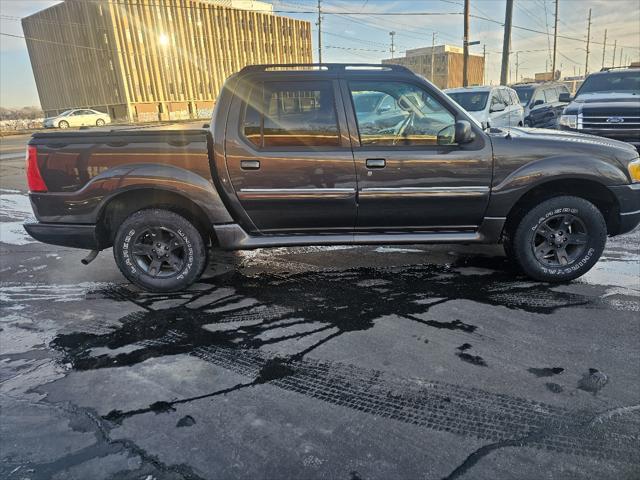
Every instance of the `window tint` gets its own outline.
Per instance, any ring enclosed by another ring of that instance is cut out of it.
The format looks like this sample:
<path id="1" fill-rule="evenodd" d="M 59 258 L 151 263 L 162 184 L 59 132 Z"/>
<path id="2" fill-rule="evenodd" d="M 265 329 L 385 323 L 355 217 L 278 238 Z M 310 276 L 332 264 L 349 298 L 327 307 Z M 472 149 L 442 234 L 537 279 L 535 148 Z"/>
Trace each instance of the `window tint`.
<path id="1" fill-rule="evenodd" d="M 539 89 L 534 93 L 532 101 L 532 105 L 533 105 L 539 100 L 541 100 L 543 104 L 545 101 L 545 97 L 542 89 Z"/>
<path id="2" fill-rule="evenodd" d="M 463 108 L 469 112 L 476 111 L 481 111 L 485 109 L 489 94 L 488 92 L 477 92 L 470 91 L 466 92 L 452 92 L 446 94 L 450 97 Z"/>
<path id="3" fill-rule="evenodd" d="M 499 94 L 503 104 L 507 106 L 511 105 L 511 99 L 509 94 L 507 90 L 503 88 L 499 90 Z"/>
<path id="4" fill-rule="evenodd" d="M 493 107 L 497 105 L 504 104 L 504 102 L 502 98 L 500 96 L 497 90 L 494 92 L 492 96 L 491 103 L 491 107 Z"/>
<path id="5" fill-rule="evenodd" d="M 548 88 L 544 90 L 545 99 L 547 103 L 559 102 L 558 101 L 558 93 L 556 89 L 557 88 Z"/>
<path id="6" fill-rule="evenodd" d="M 369 95 L 377 93 L 385 95 L 384 100 L 391 108 L 379 108 L 369 112 L 355 110 L 359 130 L 361 145 L 441 145 L 454 143 L 454 130 L 455 117 L 429 94 L 418 86 L 401 82 L 350 82 L 350 89 L 354 105 L 358 103 L 358 98 L 363 95 Z"/>
<path id="7" fill-rule="evenodd" d="M 246 107 L 242 125 L 243 134 L 250 142 L 259 147 L 339 146 L 340 142 L 335 105 L 331 82 L 285 82 L 271 83 L 267 82 L 253 89 Z"/>

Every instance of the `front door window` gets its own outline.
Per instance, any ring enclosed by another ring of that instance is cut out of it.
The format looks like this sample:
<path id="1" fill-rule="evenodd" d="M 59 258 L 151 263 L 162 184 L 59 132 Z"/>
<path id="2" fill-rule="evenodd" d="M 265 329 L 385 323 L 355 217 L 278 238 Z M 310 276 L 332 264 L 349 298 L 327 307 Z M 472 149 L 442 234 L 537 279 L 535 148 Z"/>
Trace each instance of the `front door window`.
<path id="1" fill-rule="evenodd" d="M 361 146 L 384 146 L 397 145 L 408 146 L 453 144 L 455 140 L 450 133 L 455 122 L 454 116 L 447 110 L 431 95 L 415 85 L 401 82 L 350 82 L 350 89 L 359 130 Z M 377 96 L 379 101 L 374 100 Z"/>

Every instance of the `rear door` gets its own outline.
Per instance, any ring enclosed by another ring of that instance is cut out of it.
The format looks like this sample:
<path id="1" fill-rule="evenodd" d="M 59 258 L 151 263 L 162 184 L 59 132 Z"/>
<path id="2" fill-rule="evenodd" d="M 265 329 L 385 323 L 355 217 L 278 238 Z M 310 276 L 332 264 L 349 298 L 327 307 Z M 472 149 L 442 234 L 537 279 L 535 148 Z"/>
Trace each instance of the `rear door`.
<path id="1" fill-rule="evenodd" d="M 328 72 L 326 76 L 293 75 L 289 72 L 281 78 L 277 75 L 241 81 L 231 105 L 226 134 L 226 163 L 237 197 L 258 232 L 264 233 L 309 233 L 318 232 L 353 233 L 356 215 L 356 180 L 353 157 L 337 78 Z"/>
<path id="2" fill-rule="evenodd" d="M 343 81 L 343 92 L 353 144 L 358 184 L 358 212 L 356 233 L 370 231 L 473 230 L 481 223 L 488 200 L 492 169 L 492 149 L 480 131 L 475 141 L 461 147 L 453 143 L 453 129 L 457 112 L 443 94 L 434 91 L 422 82 L 404 77 L 375 77 L 370 74 L 360 80 L 356 77 Z M 373 121 L 359 114 L 353 107 L 353 99 L 365 92 L 378 92 L 392 96 L 403 110 L 403 118 L 393 126 Z"/>

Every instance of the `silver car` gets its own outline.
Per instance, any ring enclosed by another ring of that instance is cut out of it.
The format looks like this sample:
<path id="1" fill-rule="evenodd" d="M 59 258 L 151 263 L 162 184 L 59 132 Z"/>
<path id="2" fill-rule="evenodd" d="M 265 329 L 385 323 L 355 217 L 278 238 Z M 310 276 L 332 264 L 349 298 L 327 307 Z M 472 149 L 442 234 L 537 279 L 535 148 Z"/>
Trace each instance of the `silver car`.
<path id="1" fill-rule="evenodd" d="M 58 128 L 65 129 L 70 127 L 91 126 L 95 126 L 100 127 L 111 123 L 111 117 L 107 114 L 90 109 L 74 109 L 72 110 L 68 110 L 55 117 L 46 118 L 43 123 L 44 128 Z"/>

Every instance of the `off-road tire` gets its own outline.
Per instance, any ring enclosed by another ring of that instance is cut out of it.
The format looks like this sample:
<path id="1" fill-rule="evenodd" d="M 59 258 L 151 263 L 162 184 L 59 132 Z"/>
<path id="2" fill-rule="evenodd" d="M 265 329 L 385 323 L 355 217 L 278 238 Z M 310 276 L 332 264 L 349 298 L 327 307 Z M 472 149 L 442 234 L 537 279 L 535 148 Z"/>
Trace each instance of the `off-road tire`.
<path id="1" fill-rule="evenodd" d="M 559 196 L 547 200 L 529 209 L 507 237 L 509 244 L 504 250 L 518 265 L 525 274 L 536 280 L 550 282 L 566 282 L 581 276 L 590 270 L 600 257 L 606 244 L 607 226 L 602 214 L 595 205 L 584 199 L 572 196 Z M 566 243 L 565 254 L 571 247 L 573 253 L 567 256 L 550 253 L 544 258 L 538 258 L 543 248 L 556 248 L 551 237 L 557 238 L 575 238 L 584 243 L 577 245 Z M 563 221 L 565 218 L 574 219 L 570 232 Z M 546 238 L 540 234 L 541 230 L 550 232 L 549 243 L 541 240 Z M 547 227 L 560 220 L 557 230 Z M 538 249 L 535 245 L 542 245 Z"/>
<path id="2" fill-rule="evenodd" d="M 146 209 L 135 212 L 126 219 L 117 230 L 113 244 L 114 258 L 122 274 L 130 281 L 144 290 L 152 292 L 173 292 L 183 290 L 199 279 L 208 263 L 208 250 L 202 235 L 194 225 L 179 214 L 164 209 Z M 162 244 L 165 252 L 163 259 L 157 256 L 156 245 Z M 142 248 L 148 255 L 139 255 L 136 247 Z M 153 239 L 157 235 L 161 243 L 156 243 Z M 162 261 L 159 267 L 152 267 Z M 175 258 L 176 262 L 171 261 Z"/>

